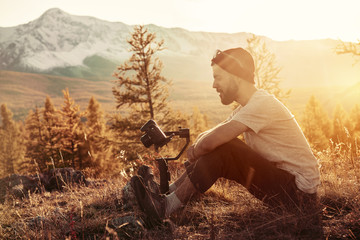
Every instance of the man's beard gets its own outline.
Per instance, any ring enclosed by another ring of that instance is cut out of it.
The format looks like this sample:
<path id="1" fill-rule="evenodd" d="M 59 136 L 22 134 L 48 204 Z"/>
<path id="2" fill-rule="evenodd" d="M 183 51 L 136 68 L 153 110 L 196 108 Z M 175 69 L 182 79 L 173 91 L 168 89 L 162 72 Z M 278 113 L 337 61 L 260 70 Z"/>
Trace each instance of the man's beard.
<path id="1" fill-rule="evenodd" d="M 236 99 L 238 88 L 235 84 L 232 84 L 232 86 L 227 88 L 227 92 L 223 91 L 220 93 L 221 103 L 224 105 L 228 105 L 235 101 Z"/>

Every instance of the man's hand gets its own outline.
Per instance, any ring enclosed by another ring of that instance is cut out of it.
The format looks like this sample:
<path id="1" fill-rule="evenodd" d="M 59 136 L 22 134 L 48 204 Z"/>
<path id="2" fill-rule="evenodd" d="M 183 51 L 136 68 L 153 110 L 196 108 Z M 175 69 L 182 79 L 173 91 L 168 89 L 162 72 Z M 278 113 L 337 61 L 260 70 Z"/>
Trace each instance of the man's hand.
<path id="1" fill-rule="evenodd" d="M 247 126 L 240 122 L 235 120 L 224 122 L 218 125 L 210 131 L 200 137 L 194 145 L 194 149 L 190 155 L 194 157 L 195 159 L 200 157 L 212 151 L 221 145 L 226 143 L 235 138 L 242 133 L 248 130 Z"/>

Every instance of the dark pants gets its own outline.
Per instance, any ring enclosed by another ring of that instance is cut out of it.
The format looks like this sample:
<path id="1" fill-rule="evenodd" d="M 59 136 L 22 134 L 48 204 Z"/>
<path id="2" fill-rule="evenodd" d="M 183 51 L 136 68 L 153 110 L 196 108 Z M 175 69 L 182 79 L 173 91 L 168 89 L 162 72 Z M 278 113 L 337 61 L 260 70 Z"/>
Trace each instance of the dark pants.
<path id="1" fill-rule="evenodd" d="M 283 212 L 284 210 L 292 213 L 299 217 L 298 226 L 300 227 L 299 234 L 305 237 L 310 235 L 311 239 L 323 239 L 323 233 L 320 210 L 316 194 L 311 194 L 305 193 L 298 189 L 295 183 L 295 177 L 286 171 L 279 169 L 272 163 L 261 156 L 239 139 L 235 139 L 217 148 L 213 151 L 201 157 L 194 163 L 188 166 L 186 170 L 191 181 L 197 190 L 203 193 L 209 189 L 214 184 L 218 178 L 222 177 L 227 179 L 234 180 L 247 188 L 249 192 L 257 198 L 261 200 L 273 210 Z"/>
<path id="2" fill-rule="evenodd" d="M 304 208 L 302 205 L 311 202 L 316 203 L 316 194 L 308 194 L 303 192 L 298 189 L 295 183 L 295 177 L 286 171 L 278 168 L 272 163 L 258 154 L 242 141 L 237 138 L 225 144 L 220 146 L 213 151 L 201 157 L 194 163 L 187 167 L 187 172 L 190 179 L 196 189 L 202 193 L 206 191 L 215 183 L 218 178 L 222 177 L 227 179 L 234 180 L 247 188 L 249 192 L 257 198 L 261 200 L 266 204 L 275 207 L 287 207 L 291 209 Z"/>

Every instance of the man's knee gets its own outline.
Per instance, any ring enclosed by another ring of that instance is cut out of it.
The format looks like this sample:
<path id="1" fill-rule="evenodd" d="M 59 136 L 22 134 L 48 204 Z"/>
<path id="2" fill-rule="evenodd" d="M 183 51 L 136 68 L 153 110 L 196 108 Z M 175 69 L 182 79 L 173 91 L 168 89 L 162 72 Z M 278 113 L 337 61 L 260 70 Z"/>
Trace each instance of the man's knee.
<path id="1" fill-rule="evenodd" d="M 233 167 L 231 163 L 234 159 L 234 155 L 231 150 L 235 147 L 233 140 L 218 147 L 211 152 L 201 157 L 194 163 L 187 167 L 187 173 L 190 179 L 197 190 L 201 192 L 204 192 L 214 184 L 217 179 L 221 177 L 227 177 L 225 173 L 229 172 L 228 169 Z"/>
<path id="2" fill-rule="evenodd" d="M 214 162 L 215 165 L 219 162 L 223 162 L 230 159 L 237 158 L 241 156 L 241 152 L 246 151 L 245 149 L 249 147 L 242 141 L 236 138 L 232 140 L 219 146 L 212 151 L 199 158 L 198 160 L 204 160 L 207 162 Z"/>
<path id="3" fill-rule="evenodd" d="M 193 184 L 194 186 L 198 191 L 203 193 L 208 190 L 219 177 L 220 175 L 219 170 L 221 167 L 221 161 L 215 158 L 211 158 L 201 157 L 198 160 L 189 166 L 188 166 L 186 170 L 189 178 Z"/>

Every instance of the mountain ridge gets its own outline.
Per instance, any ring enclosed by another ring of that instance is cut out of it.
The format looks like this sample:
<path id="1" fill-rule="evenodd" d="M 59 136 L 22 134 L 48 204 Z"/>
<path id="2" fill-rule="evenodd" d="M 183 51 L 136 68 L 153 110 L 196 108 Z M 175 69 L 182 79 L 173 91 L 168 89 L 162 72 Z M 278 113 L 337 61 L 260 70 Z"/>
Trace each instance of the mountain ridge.
<path id="1" fill-rule="evenodd" d="M 19 25 L 14 27 L 0 28 L 0 69 L 15 71 L 44 73 L 79 78 L 96 78 L 100 80 L 111 77 L 116 66 L 121 64 L 132 55 L 128 52 L 129 46 L 126 40 L 130 36 L 133 26 L 118 22 L 111 22 L 88 16 L 79 16 L 71 15 L 57 8 L 53 8 L 46 11 L 38 18 L 26 24 Z M 337 85 L 344 82 L 344 76 L 347 80 L 347 84 L 351 85 L 358 81 L 360 69 L 350 67 L 354 60 L 348 55 L 337 55 L 333 50 L 339 42 L 331 39 L 320 40 L 284 41 L 274 41 L 269 38 L 262 36 L 270 50 L 276 55 L 278 65 L 283 69 L 280 74 L 286 87 L 320 85 Z M 166 28 L 150 24 L 145 26 L 152 32 L 156 33 L 157 37 L 165 40 L 165 50 L 159 52 L 159 57 L 164 63 L 163 75 L 175 81 L 182 80 L 204 81 L 212 78 L 210 60 L 216 49 L 225 49 L 235 47 L 247 47 L 246 40 L 252 34 L 247 32 L 228 33 L 192 32 L 182 28 Z M 88 65 L 90 59 L 93 66 Z"/>

